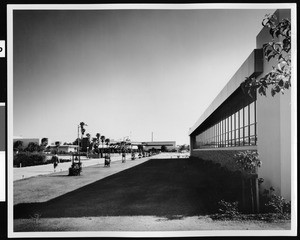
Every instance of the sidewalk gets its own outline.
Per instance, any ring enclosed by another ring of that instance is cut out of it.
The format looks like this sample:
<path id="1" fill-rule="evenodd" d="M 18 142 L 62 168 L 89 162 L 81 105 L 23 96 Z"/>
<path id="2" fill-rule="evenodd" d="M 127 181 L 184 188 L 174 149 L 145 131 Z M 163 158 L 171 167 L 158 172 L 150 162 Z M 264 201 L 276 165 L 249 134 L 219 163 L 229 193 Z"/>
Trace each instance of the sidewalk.
<path id="1" fill-rule="evenodd" d="M 45 175 L 49 174 L 54 173 L 54 169 L 53 164 L 47 164 L 45 165 L 31 166 L 27 167 L 15 168 L 13 170 L 13 181 L 24 179 L 40 175 Z M 99 164 L 103 164 L 104 166 L 104 158 L 91 159 L 87 159 L 85 156 L 85 158 L 81 158 L 82 166 L 82 167 L 86 167 Z M 55 172 L 68 171 L 69 167 L 71 166 L 71 162 L 62 162 L 64 163 L 59 163 L 56 169 L 55 168 Z M 121 155 L 117 154 L 119 155 L 115 155 L 111 156 L 111 162 L 121 161 Z M 127 154 L 126 156 L 126 160 L 130 160 L 131 158 L 131 154 Z"/>

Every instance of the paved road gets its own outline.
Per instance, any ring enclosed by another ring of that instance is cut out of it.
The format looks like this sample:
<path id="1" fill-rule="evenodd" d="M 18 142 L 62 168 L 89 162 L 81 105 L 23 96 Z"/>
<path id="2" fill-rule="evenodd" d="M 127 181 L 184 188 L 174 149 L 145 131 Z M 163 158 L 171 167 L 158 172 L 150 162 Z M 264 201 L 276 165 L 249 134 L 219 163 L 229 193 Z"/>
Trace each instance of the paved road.
<path id="1" fill-rule="evenodd" d="M 13 173 L 13 181 L 40 175 L 44 175 L 62 171 L 68 171 L 69 167 L 71 166 L 71 162 L 65 162 L 63 163 L 59 163 L 54 172 L 54 169 L 53 164 L 49 164 L 43 165 L 24 167 L 18 168 L 14 168 Z M 82 166 L 82 167 L 86 167 L 99 164 L 103 164 L 104 166 L 104 158 L 90 159 L 85 158 L 81 158 Z M 121 161 L 121 155 L 117 154 L 110 157 L 112 162 Z M 132 155 L 128 154 L 127 153 L 126 159 L 130 159 Z"/>
<path id="2" fill-rule="evenodd" d="M 15 168 L 13 170 L 13 181 L 40 175 L 52 174 L 53 173 L 63 171 L 68 171 L 69 167 L 71 166 L 71 162 L 65 162 L 63 163 L 59 163 L 55 171 L 54 170 L 53 164 L 50 164 L 34 166 L 27 167 Z M 188 157 L 188 154 L 168 153 L 162 153 L 149 157 L 152 158 L 179 158 Z M 103 164 L 104 166 L 104 158 L 99 159 L 93 159 L 81 158 L 82 163 L 82 167 L 86 167 L 99 164 Z M 121 155 L 117 154 L 115 154 L 111 156 L 111 160 L 112 162 L 121 161 Z M 131 154 L 127 154 L 126 157 L 127 160 L 131 159 Z"/>

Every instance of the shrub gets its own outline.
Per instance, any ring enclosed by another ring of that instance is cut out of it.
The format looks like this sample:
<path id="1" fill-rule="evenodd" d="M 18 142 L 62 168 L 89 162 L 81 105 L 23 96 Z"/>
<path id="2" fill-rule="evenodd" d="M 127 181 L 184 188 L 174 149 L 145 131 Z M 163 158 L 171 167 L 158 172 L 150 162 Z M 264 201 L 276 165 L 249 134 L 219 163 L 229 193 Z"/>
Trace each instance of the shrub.
<path id="1" fill-rule="evenodd" d="M 282 196 L 276 195 L 274 192 L 275 190 L 272 186 L 268 189 L 270 190 L 264 189 L 264 190 L 261 196 L 261 198 L 262 212 L 269 213 L 279 214 L 283 215 L 290 214 L 291 212 L 291 201 L 286 201 Z"/>
<path id="2" fill-rule="evenodd" d="M 224 214 L 231 216 L 235 216 L 239 214 L 238 206 L 238 202 L 237 201 L 233 202 L 228 202 L 224 200 L 222 200 L 218 202 L 219 208 L 219 210 L 218 208 L 219 213 Z"/>
<path id="3" fill-rule="evenodd" d="M 36 152 L 37 153 L 27 152 L 21 152 L 23 153 L 16 154 L 14 157 L 14 166 L 19 167 L 21 163 L 22 168 L 23 167 L 28 166 L 41 165 L 46 163 L 46 158 L 45 154 Z"/>
<path id="4" fill-rule="evenodd" d="M 272 213 L 278 213 L 283 214 L 290 213 L 291 211 L 291 202 L 287 202 L 282 196 L 279 196 L 275 194 L 272 194 L 268 202 L 265 205 L 267 212 Z"/>
<path id="5" fill-rule="evenodd" d="M 248 150 L 246 151 L 241 151 L 234 155 L 234 160 L 235 158 L 236 163 L 240 169 L 246 172 L 251 174 L 256 172 L 256 168 L 261 166 L 261 162 L 259 159 L 258 153 L 256 151 L 252 151 Z"/>

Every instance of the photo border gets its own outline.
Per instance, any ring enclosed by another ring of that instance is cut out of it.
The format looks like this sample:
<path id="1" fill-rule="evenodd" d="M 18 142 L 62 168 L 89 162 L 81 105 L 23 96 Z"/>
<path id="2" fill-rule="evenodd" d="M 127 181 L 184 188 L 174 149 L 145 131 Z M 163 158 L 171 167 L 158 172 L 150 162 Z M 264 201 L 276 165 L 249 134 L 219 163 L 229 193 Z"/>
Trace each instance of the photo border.
<path id="1" fill-rule="evenodd" d="M 292 213 L 291 230 L 236 230 L 184 231 L 149 231 L 145 232 L 127 231 L 73 232 L 14 232 L 13 228 L 13 145 L 13 68 L 13 10 L 77 10 L 134 9 L 140 10 L 145 9 L 279 9 L 291 9 L 292 34 L 294 33 L 292 37 L 292 46 L 296 46 L 296 4 L 286 3 L 268 4 L 270 3 L 256 4 L 213 4 L 210 3 L 206 4 L 7 4 L 7 75 L 8 79 L 7 84 L 7 136 L 8 162 L 7 166 L 8 170 L 8 232 L 8 237 L 24 238 L 33 237 L 194 237 L 217 236 L 295 236 L 297 233 L 297 216 Z M 292 62 L 294 67 L 292 71 L 292 101 L 291 105 L 292 119 L 292 147 L 291 145 L 292 159 L 292 206 L 293 212 L 297 213 L 297 133 L 297 91 L 297 81 L 296 68 L 297 64 L 296 51 L 292 51 Z"/>

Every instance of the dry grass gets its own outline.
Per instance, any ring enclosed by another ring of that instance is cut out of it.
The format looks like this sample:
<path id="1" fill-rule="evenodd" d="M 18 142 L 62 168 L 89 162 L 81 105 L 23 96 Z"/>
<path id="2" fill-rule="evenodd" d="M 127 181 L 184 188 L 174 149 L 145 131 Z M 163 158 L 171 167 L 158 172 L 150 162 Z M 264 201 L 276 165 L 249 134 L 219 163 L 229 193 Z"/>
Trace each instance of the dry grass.
<path id="1" fill-rule="evenodd" d="M 236 198 L 239 191 L 238 181 L 233 177 L 225 177 L 221 174 L 217 174 L 216 169 L 204 165 L 202 161 L 189 159 L 154 159 L 142 164 L 81 187 L 74 190 L 79 182 L 88 182 L 93 175 L 97 175 L 96 168 L 85 168 L 85 175 L 73 178 L 57 175 L 45 177 L 32 178 L 22 184 L 22 188 L 15 188 L 15 191 L 19 191 L 26 198 L 31 196 L 33 190 L 38 191 L 42 199 L 50 193 L 54 196 L 56 191 L 57 196 L 62 189 L 73 190 L 48 201 L 38 203 L 34 200 L 29 203 L 21 203 L 14 206 L 14 214 L 15 218 L 28 218 L 34 214 L 41 214 L 42 218 L 46 217 L 51 218 L 61 217 L 114 216 L 136 216 L 140 215 L 169 216 L 179 215 L 188 216 L 194 216 L 208 214 L 214 211 L 216 202 L 223 198 Z"/>
<path id="2" fill-rule="evenodd" d="M 147 162 L 109 176 L 109 171 L 117 171 L 117 162 L 115 167 L 107 168 L 96 166 L 85 168 L 82 176 L 74 177 L 67 177 L 65 172 L 47 176 L 42 176 L 14 182 L 15 200 L 19 203 L 14 206 L 14 231 L 18 232 L 47 231 L 175 231 L 208 230 L 288 230 L 291 226 L 290 220 L 271 223 L 260 221 L 214 221 L 206 215 L 213 212 L 219 199 L 238 200 L 240 189 L 239 182 L 234 175 L 226 175 L 218 169 L 199 160 L 187 159 L 154 159 Z M 102 177 L 105 172 L 108 177 L 99 180 L 100 171 Z"/>
<path id="3" fill-rule="evenodd" d="M 195 216 L 176 219 L 171 220 L 167 218 L 163 218 L 151 216 L 136 216 L 132 217 L 128 216 L 123 216 L 121 217 L 116 216 L 112 217 L 92 217 L 70 218 L 43 218 L 36 222 L 31 219 L 18 219 L 14 221 L 14 231 L 19 232 L 32 232 L 37 231 L 41 232 L 52 231 L 126 231 L 133 231 L 137 232 L 146 231 L 175 231 L 174 234 L 178 231 L 192 231 L 215 230 L 211 232 L 212 236 L 216 230 L 290 230 L 291 226 L 290 221 L 285 221 L 280 223 L 276 222 L 270 223 L 262 221 L 213 221 L 208 217 L 204 216 L 200 217 Z"/>

